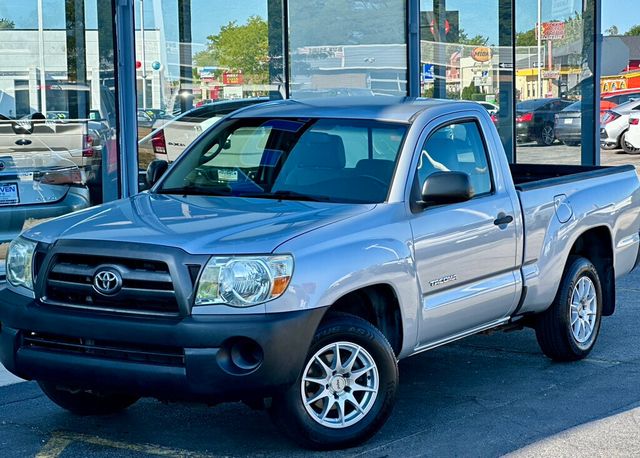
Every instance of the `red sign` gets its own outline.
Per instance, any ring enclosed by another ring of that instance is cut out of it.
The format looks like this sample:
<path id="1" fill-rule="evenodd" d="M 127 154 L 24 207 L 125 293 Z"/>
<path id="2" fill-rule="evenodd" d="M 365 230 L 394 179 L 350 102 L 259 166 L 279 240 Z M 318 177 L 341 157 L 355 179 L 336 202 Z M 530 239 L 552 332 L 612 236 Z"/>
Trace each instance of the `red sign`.
<path id="1" fill-rule="evenodd" d="M 244 83 L 244 77 L 242 73 L 240 72 L 224 72 L 222 76 L 223 76 L 223 84 L 228 85 L 240 85 Z"/>
<path id="2" fill-rule="evenodd" d="M 541 40 L 560 40 L 564 38 L 565 34 L 565 23 L 558 21 L 554 21 L 552 22 L 545 22 L 541 24 L 541 27 L 536 26 L 536 39 L 540 30 L 541 33 Z"/>

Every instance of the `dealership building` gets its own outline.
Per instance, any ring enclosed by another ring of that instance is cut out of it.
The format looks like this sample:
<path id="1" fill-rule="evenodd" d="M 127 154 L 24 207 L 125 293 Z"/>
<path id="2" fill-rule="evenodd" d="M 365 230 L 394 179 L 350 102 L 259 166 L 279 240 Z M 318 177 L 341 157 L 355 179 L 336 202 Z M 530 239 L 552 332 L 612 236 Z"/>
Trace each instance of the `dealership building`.
<path id="1" fill-rule="evenodd" d="M 40 139 L 39 155 L 51 152 L 84 172 L 92 160 L 92 185 L 103 189 L 92 193 L 89 205 L 138 192 L 141 174 L 162 138 L 151 133 L 174 117 L 192 109 L 228 100 L 360 96 L 406 96 L 472 100 L 493 105 L 492 116 L 510 162 L 550 162 L 599 165 L 599 109 L 601 70 L 600 0 L 376 0 L 358 1 L 248 0 L 237 6 L 219 0 L 40 0 L 29 2 L 8 1 L 0 5 L 0 138 L 20 140 L 18 129 L 29 128 L 32 118 L 44 117 L 49 130 Z M 569 146 L 555 142 L 542 152 L 534 145 L 516 142 L 520 121 L 517 103 L 544 98 L 569 101 L 578 113 L 580 138 Z M 88 152 L 83 164 L 61 158 L 73 148 Z M 63 137 L 55 133 L 74 124 L 82 137 Z M 29 224 L 32 218 L 28 211 L 16 205 L 16 220 Z"/>

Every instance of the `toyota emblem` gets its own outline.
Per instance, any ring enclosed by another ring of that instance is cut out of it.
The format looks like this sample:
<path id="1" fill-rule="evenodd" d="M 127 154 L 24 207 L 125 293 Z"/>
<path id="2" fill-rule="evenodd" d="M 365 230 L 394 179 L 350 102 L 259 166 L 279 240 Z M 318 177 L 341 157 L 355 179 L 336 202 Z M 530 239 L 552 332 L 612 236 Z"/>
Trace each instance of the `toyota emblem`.
<path id="1" fill-rule="evenodd" d="M 0 161 L 0 171 L 4 170 L 5 166 L 5 163 L 2 161 Z"/>
<path id="2" fill-rule="evenodd" d="M 113 295 L 120 291 L 122 287 L 122 277 L 117 270 L 109 268 L 101 268 L 95 274 L 93 280 L 93 288 L 99 293 L 103 295 Z"/>

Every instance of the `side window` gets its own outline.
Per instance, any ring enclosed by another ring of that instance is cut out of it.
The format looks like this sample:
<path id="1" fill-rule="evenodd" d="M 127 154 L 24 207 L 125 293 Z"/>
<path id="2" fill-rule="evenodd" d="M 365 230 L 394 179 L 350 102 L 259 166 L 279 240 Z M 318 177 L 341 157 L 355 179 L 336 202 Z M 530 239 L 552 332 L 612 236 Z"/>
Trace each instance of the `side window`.
<path id="1" fill-rule="evenodd" d="M 444 126 L 432 133 L 425 143 L 421 152 L 417 170 L 420 189 L 422 188 L 428 176 L 435 172 L 457 171 L 467 173 L 470 177 L 475 196 L 491 193 L 492 189 L 491 173 L 488 163 L 487 152 L 477 123 L 473 121 L 465 121 Z"/>

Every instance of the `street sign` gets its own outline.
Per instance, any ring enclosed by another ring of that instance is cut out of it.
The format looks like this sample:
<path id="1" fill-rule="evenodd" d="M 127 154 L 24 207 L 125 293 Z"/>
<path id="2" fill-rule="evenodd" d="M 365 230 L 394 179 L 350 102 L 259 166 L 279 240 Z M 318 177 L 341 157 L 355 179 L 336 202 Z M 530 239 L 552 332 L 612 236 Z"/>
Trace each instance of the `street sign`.
<path id="1" fill-rule="evenodd" d="M 422 78 L 423 82 L 427 82 L 434 81 L 435 78 L 434 73 L 434 65 L 432 64 L 423 64 L 422 71 Z"/>

